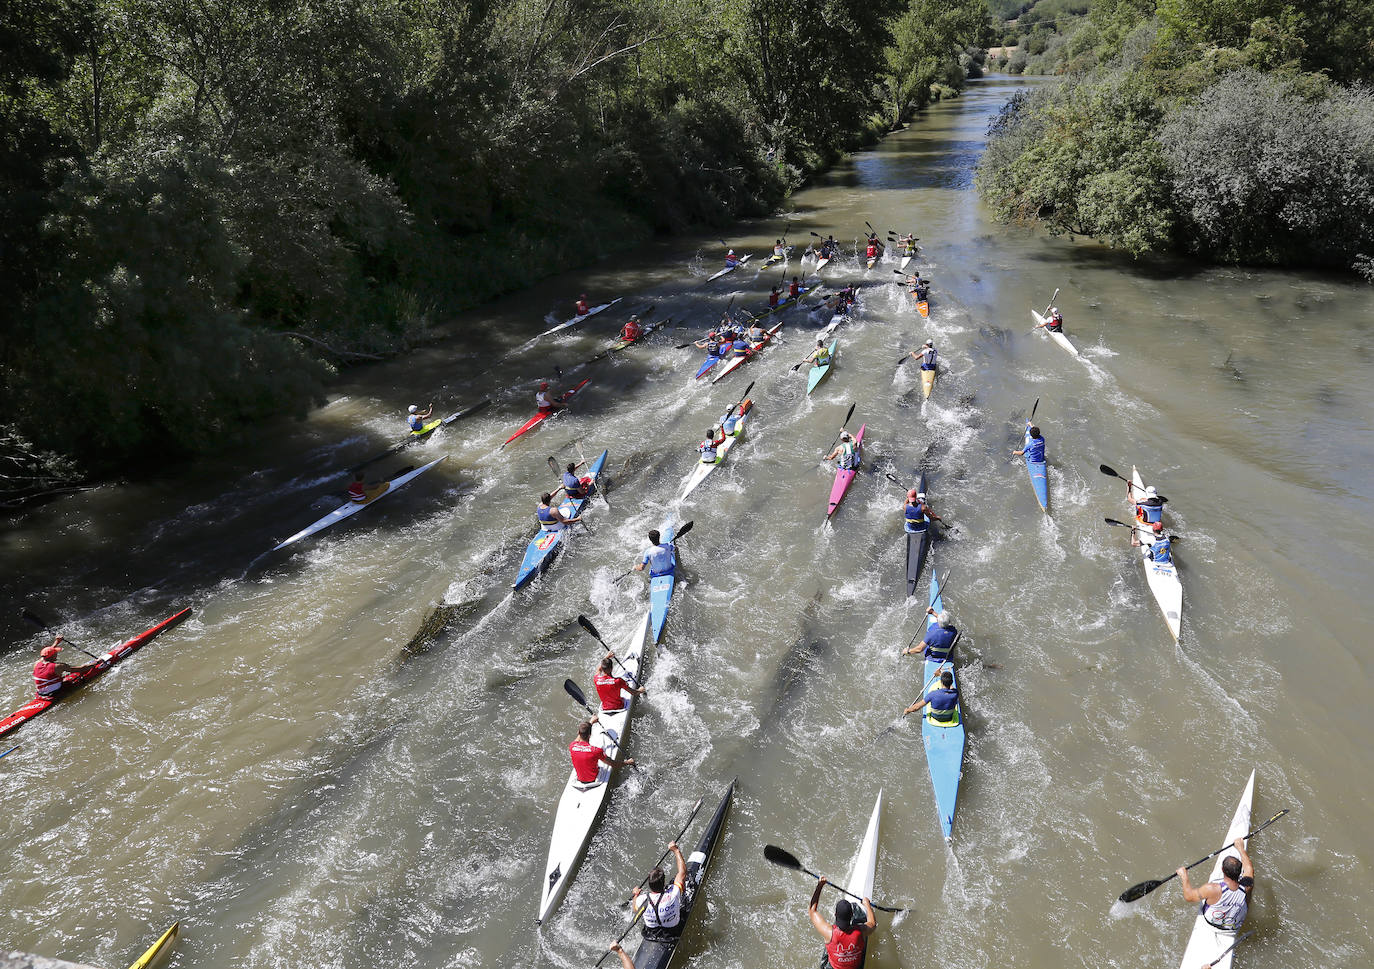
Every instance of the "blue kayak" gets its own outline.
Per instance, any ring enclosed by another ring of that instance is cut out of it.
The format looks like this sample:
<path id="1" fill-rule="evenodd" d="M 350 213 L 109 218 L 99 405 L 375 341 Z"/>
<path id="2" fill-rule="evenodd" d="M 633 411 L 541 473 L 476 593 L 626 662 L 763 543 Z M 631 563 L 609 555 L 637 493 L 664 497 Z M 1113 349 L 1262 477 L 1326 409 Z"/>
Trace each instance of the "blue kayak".
<path id="1" fill-rule="evenodd" d="M 922 732 L 928 767 L 934 790 L 937 814 L 943 835 L 947 841 L 952 840 L 952 825 L 956 806 L 966 739 L 965 727 L 962 722 L 962 696 L 956 708 L 956 715 L 953 724 L 940 723 L 926 715 L 922 715 Z M 937 614 L 944 609 L 932 553 L 931 606 Z M 923 684 L 928 683 L 942 664 L 928 659 L 924 663 Z M 954 673 L 953 653 L 946 661 L 946 669 Z M 936 624 L 936 616 L 927 616 L 927 628 Z M 958 688 L 957 673 L 953 684 Z"/>
<path id="2" fill-rule="evenodd" d="M 551 530 L 542 528 L 529 542 L 513 586 L 517 590 L 528 584 L 548 567 L 561 544 L 564 527 Z M 566 499 L 558 506 L 564 517 L 574 517 L 580 514 L 590 499 L 590 497 L 575 499 Z M 592 464 L 588 473 L 594 484 L 598 482 L 600 474 L 608 456 L 608 451 L 604 450 Z"/>
<path id="3" fill-rule="evenodd" d="M 1043 461 L 1036 462 L 1031 460 L 1028 453 L 1025 457 L 1025 463 L 1030 481 L 1042 510 L 1048 513 L 1049 495 L 1048 491 L 1047 464 Z M 1023 445 L 1023 450 L 1029 445 L 1031 438 L 1027 431 Z"/>
<path id="4" fill-rule="evenodd" d="M 652 641 L 656 643 L 661 639 L 675 582 L 675 575 L 670 574 L 650 577 L 650 597 Z M 666 543 L 671 543 L 675 534 L 675 526 L 670 522 L 660 530 L 660 539 Z M 676 554 L 673 562 L 676 566 Z"/>

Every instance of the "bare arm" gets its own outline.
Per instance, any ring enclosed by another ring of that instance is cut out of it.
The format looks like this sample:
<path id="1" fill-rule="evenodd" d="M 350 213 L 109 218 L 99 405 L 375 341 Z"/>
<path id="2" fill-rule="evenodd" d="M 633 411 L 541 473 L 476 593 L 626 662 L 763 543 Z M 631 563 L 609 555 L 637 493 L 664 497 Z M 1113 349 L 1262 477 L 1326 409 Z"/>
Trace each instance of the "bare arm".
<path id="1" fill-rule="evenodd" d="M 818 881 L 810 901 L 808 912 L 812 925 L 821 937 L 827 941 L 831 939 L 831 925 L 818 913 L 818 906 L 823 887 L 829 882 L 823 875 Z"/>
<path id="2" fill-rule="evenodd" d="M 864 926 L 861 927 L 865 935 L 872 931 L 876 926 L 876 918 L 875 913 L 869 898 L 865 897 L 862 900 L 867 916 L 867 920 Z"/>
<path id="3" fill-rule="evenodd" d="M 679 846 L 676 842 L 671 842 L 670 848 L 674 855 L 677 868 L 674 883 L 680 893 L 685 891 L 686 866 L 684 858 Z"/>
<path id="4" fill-rule="evenodd" d="M 1254 873 L 1253 865 L 1245 848 L 1245 844 L 1243 838 L 1237 838 L 1234 845 L 1242 864 L 1241 878 L 1250 877 L 1253 881 Z"/>
<path id="5" fill-rule="evenodd" d="M 610 945 L 610 951 L 615 952 L 619 957 L 623 969 L 635 969 L 633 961 L 620 944 L 618 940 Z"/>
<path id="6" fill-rule="evenodd" d="M 1186 902 L 1193 903 L 1205 901 L 1211 904 L 1216 902 L 1220 894 L 1220 890 L 1209 882 L 1195 888 L 1191 883 L 1186 868 L 1180 867 L 1176 872 L 1179 878 L 1183 896 Z"/>

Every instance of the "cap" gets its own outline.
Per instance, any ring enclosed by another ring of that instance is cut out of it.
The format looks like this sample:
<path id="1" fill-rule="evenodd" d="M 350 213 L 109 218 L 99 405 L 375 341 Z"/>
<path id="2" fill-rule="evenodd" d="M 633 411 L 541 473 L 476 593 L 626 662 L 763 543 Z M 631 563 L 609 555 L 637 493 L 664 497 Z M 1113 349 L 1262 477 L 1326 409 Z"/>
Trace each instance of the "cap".
<path id="1" fill-rule="evenodd" d="M 937 622 L 944 627 L 950 625 L 950 616 L 947 610 L 941 610 L 937 616 Z"/>
<path id="2" fill-rule="evenodd" d="M 1160 521 L 1152 523 L 1152 530 L 1157 534 L 1162 534 L 1164 529 L 1163 522 Z"/>
<path id="3" fill-rule="evenodd" d="M 1057 314 L 1059 311 L 1057 307 L 1058 306 L 1054 307 L 1051 307 L 1050 311 L 1051 315 Z"/>
<path id="4" fill-rule="evenodd" d="M 45 659 L 50 659 L 56 656 L 61 651 L 63 647 L 55 645 L 49 645 L 41 650 L 41 656 Z"/>
<path id="5" fill-rule="evenodd" d="M 933 340 L 928 339 L 925 343 L 924 346 L 931 347 L 933 347 Z"/>
<path id="6" fill-rule="evenodd" d="M 734 255 L 734 251 L 735 250 L 731 249 L 728 251 L 728 255 Z"/>
<path id="7" fill-rule="evenodd" d="M 1154 486 L 1147 486 L 1145 489 L 1145 493 L 1147 497 L 1156 497 L 1157 493 Z"/>
<path id="8" fill-rule="evenodd" d="M 541 390 L 547 390 L 550 385 L 546 382 L 541 382 L 539 388 Z"/>
<path id="9" fill-rule="evenodd" d="M 850 434 L 846 431 L 841 433 L 840 439 L 843 441 L 847 441 L 851 439 Z"/>
<path id="10" fill-rule="evenodd" d="M 418 405 L 412 404 L 408 408 L 408 412 L 412 414 L 418 412 Z"/>

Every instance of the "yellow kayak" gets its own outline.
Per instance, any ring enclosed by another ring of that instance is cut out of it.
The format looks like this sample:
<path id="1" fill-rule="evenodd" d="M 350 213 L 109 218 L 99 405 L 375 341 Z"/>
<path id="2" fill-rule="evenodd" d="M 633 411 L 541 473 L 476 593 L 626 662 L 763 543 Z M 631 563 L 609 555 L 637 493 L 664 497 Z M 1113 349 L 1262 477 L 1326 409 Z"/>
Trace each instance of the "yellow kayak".
<path id="1" fill-rule="evenodd" d="M 140 958 L 131 965 L 128 969 L 152 969 L 157 966 L 163 965 L 170 954 L 179 935 L 179 921 L 173 924 Z"/>

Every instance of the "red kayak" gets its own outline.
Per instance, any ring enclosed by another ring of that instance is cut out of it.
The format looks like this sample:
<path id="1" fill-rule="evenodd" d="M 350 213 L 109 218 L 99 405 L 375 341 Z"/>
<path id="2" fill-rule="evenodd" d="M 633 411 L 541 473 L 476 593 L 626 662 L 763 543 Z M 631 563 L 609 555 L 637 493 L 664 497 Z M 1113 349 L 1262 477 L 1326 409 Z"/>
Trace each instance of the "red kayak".
<path id="1" fill-rule="evenodd" d="M 83 671 L 66 674 L 63 685 L 53 696 L 35 697 L 12 714 L 0 721 L 0 737 L 17 729 L 25 723 L 37 717 L 59 702 L 102 674 L 162 633 L 183 621 L 191 612 L 191 608 L 186 608 L 121 644 L 113 647 L 101 655 L 99 660 Z"/>
<path id="2" fill-rule="evenodd" d="M 503 447 L 530 431 L 558 411 L 539 411 L 525 423 L 503 443 Z M 590 382 L 590 378 L 586 378 L 558 398 L 558 402 L 566 402 L 572 397 L 583 387 Z"/>

